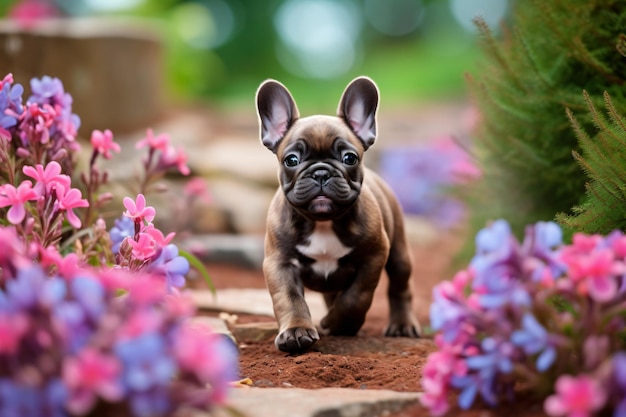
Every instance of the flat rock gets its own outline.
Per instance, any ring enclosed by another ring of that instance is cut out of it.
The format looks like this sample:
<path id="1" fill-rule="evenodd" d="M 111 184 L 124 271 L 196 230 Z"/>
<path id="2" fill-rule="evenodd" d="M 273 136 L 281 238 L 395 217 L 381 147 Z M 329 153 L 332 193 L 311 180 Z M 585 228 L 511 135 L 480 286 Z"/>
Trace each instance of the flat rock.
<path id="1" fill-rule="evenodd" d="M 189 290 L 197 307 L 201 310 L 224 312 L 235 314 L 239 313 L 268 316 L 273 317 L 274 313 L 271 298 L 267 289 L 230 289 L 226 288 L 218 290 L 216 296 L 208 290 Z M 306 292 L 305 297 L 311 313 L 314 320 L 320 320 L 326 313 L 326 308 L 321 293 Z"/>
<path id="2" fill-rule="evenodd" d="M 274 321 L 270 321 L 266 322 L 260 322 L 236 324 L 231 326 L 233 336 L 238 343 L 243 343 L 258 342 L 274 338 L 278 333 L 278 324 Z"/>
<path id="3" fill-rule="evenodd" d="M 396 412 L 416 403 L 419 398 L 420 393 L 404 393 L 387 390 L 364 390 L 340 388 L 307 389 L 291 388 L 242 388 L 232 390 L 229 404 L 244 416 L 265 417 L 376 417 L 387 413 Z M 226 417 L 232 415 L 226 410 L 216 410 L 209 415 L 217 417 Z M 193 417 L 208 417 L 208 413 L 198 413 Z"/>
<path id="4" fill-rule="evenodd" d="M 413 349 L 417 346 L 423 347 L 424 351 L 431 351 L 434 347 L 434 343 L 432 339 L 426 338 L 386 337 L 356 336 L 358 337 L 334 336 L 330 337 L 326 336 L 322 336 L 318 342 L 310 349 L 313 351 L 328 354 L 350 356 L 359 356 L 370 353 L 387 353 L 391 352 L 400 353 L 409 349 Z"/>

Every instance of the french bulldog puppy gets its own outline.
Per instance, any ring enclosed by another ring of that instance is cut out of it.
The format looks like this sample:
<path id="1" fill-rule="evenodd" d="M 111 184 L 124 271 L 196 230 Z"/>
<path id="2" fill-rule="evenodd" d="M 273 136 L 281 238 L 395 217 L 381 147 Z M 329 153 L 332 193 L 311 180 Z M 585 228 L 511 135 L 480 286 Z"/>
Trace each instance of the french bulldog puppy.
<path id="1" fill-rule="evenodd" d="M 389 278 L 388 294 L 390 319 L 385 336 L 419 337 L 420 327 L 412 311 L 410 286 L 411 258 L 405 234 L 401 209 L 391 190 L 378 175 L 363 165 L 364 152 L 375 143 L 377 134 L 376 119 L 379 96 L 377 85 L 368 77 L 358 77 L 349 84 L 341 97 L 336 116 L 317 115 L 300 118 L 296 103 L 287 88 L 275 80 L 268 80 L 261 84 L 256 95 L 261 141 L 278 159 L 280 185 L 268 210 L 263 269 L 279 328 L 275 343 L 279 350 L 292 353 L 305 351 L 320 339 L 304 297 L 305 288 L 321 292 L 328 308 L 327 314 L 320 322 L 321 332 L 333 335 L 356 335 L 363 324 L 384 267 Z"/>

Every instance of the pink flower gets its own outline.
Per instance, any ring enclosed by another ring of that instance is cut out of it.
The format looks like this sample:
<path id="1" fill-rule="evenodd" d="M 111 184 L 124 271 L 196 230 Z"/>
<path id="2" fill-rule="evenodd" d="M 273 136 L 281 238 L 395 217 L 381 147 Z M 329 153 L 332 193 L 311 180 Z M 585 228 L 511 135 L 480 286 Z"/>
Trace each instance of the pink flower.
<path id="1" fill-rule="evenodd" d="M 127 197 L 123 198 L 123 203 L 127 210 L 123 214 L 128 217 L 129 217 L 136 223 L 140 223 L 144 221 L 144 220 L 149 223 L 154 219 L 156 212 L 154 208 L 150 206 L 146 206 L 146 202 L 145 198 L 143 194 L 138 194 L 135 202 L 131 198 Z"/>
<path id="2" fill-rule="evenodd" d="M 193 297 L 190 292 L 183 292 L 179 293 L 170 293 L 166 295 L 163 306 L 165 310 L 172 316 L 177 317 L 192 317 L 196 311 L 196 306 Z"/>
<path id="3" fill-rule="evenodd" d="M 109 355 L 103 354 L 92 348 L 86 347 L 75 357 L 68 357 L 63 364 L 63 380 L 69 389 L 69 399 L 67 405 L 69 410 L 72 414 L 81 415 L 85 414 L 93 408 L 99 396 L 108 401 L 116 401 L 122 398 L 123 392 L 120 380 L 121 366 L 117 359 Z"/>
<path id="4" fill-rule="evenodd" d="M 67 175 L 61 174 L 62 170 L 61 166 L 57 161 L 52 161 L 47 164 L 45 168 L 41 164 L 37 164 L 35 167 L 29 166 L 23 166 L 23 173 L 36 181 L 35 190 L 42 192 L 41 188 L 43 187 L 48 194 L 56 185 L 60 185 L 66 188 L 71 188 L 71 178 Z"/>
<path id="5" fill-rule="evenodd" d="M 29 28 L 35 25 L 39 21 L 43 19 L 58 16 L 58 10 L 55 8 L 54 3 L 41 0 L 21 0 L 9 9 L 8 14 L 9 17 L 15 20 L 24 28 Z"/>
<path id="6" fill-rule="evenodd" d="M 174 147 L 170 146 L 162 153 L 160 161 L 159 162 L 159 166 L 166 169 L 172 167 L 177 167 L 181 174 L 186 175 L 190 175 L 190 170 L 187 164 L 188 157 L 182 148 L 175 149 Z"/>
<path id="7" fill-rule="evenodd" d="M 556 383 L 556 393 L 545 400 L 544 405 L 544 409 L 546 413 L 552 416 L 585 417 L 590 416 L 604 406 L 607 396 L 606 392 L 602 387 L 597 380 L 587 375 L 582 375 L 575 377 L 568 375 L 561 375 Z"/>
<path id="8" fill-rule="evenodd" d="M 54 268 L 59 276 L 66 278 L 70 278 L 75 276 L 84 270 L 81 267 L 82 262 L 76 253 L 72 252 L 63 257 L 54 246 L 40 247 L 41 264 L 43 267 L 50 268 Z"/>
<path id="9" fill-rule="evenodd" d="M 155 241 L 158 247 L 164 247 L 168 245 L 175 236 L 174 232 L 169 233 L 167 236 L 164 236 L 161 230 L 157 229 L 151 222 L 145 228 L 143 232 L 147 234 L 152 237 Z"/>
<path id="10" fill-rule="evenodd" d="M 572 245 L 574 246 L 564 248 L 561 254 L 561 260 L 567 265 L 568 271 L 568 275 L 577 285 L 578 291 L 584 294 L 588 293 L 594 300 L 602 302 L 612 300 L 617 293 L 618 287 L 616 279 L 614 275 L 619 266 L 616 262 L 612 249 L 589 249 L 591 240 L 585 240 L 584 245 L 580 245 L 581 240 L 579 236 L 578 241 L 580 246 Z M 578 250 L 582 246 L 584 250 Z"/>
<path id="11" fill-rule="evenodd" d="M 209 327 L 201 323 L 188 321 L 182 324 L 175 337 L 174 355 L 183 369 L 195 373 L 200 380 L 212 387 L 211 400 L 221 404 L 225 401 L 227 384 L 237 378 L 236 352 L 222 336 L 216 333 Z"/>
<path id="12" fill-rule="evenodd" d="M 121 149 L 119 145 L 113 141 L 113 136 L 112 132 L 108 128 L 104 132 L 97 130 L 93 130 L 91 137 L 91 145 L 98 153 L 102 154 L 105 159 L 112 159 L 111 150 L 119 153 Z"/>
<path id="13" fill-rule="evenodd" d="M 56 190 L 57 198 L 59 205 L 59 209 L 66 211 L 66 216 L 68 221 L 73 227 L 77 229 L 81 227 L 81 221 L 73 211 L 74 208 L 84 207 L 88 207 L 89 205 L 88 201 L 81 198 L 82 196 L 81 192 L 77 189 L 60 186 Z"/>
<path id="14" fill-rule="evenodd" d="M 12 73 L 8 73 L 7 76 L 6 74 L 2 80 L 0 80 L 0 90 L 3 88 L 5 83 L 12 84 L 14 81 L 13 75 Z"/>
<path id="15" fill-rule="evenodd" d="M 135 277 L 129 281 L 127 286 L 128 294 L 128 298 L 131 303 L 141 306 L 144 306 L 162 302 L 162 301 L 166 294 L 166 286 L 162 277 L 149 274 L 144 274 L 143 276 Z"/>
<path id="16" fill-rule="evenodd" d="M 20 136 L 22 140 L 27 143 L 35 142 L 36 143 L 47 144 L 50 139 L 50 127 L 54 124 L 57 113 L 51 105 L 47 104 L 43 104 L 41 107 L 35 103 L 31 103 L 26 105 L 26 111 L 23 112 L 21 116 L 21 131 Z"/>
<path id="17" fill-rule="evenodd" d="M 140 141 L 136 145 L 136 150 L 147 146 L 152 149 L 156 150 L 160 150 L 161 152 L 165 152 L 169 145 L 170 139 L 167 134 L 161 134 L 155 137 L 152 129 L 147 129 L 146 137 Z"/>
<path id="18" fill-rule="evenodd" d="M 194 177 L 188 181 L 184 187 L 184 193 L 191 197 L 195 197 L 199 198 L 202 202 L 207 203 L 211 203 L 211 195 L 208 188 L 207 184 L 203 178 L 199 177 Z"/>
<path id="19" fill-rule="evenodd" d="M 11 206 L 7 214 L 7 218 L 9 222 L 16 225 L 22 222 L 25 218 L 26 212 L 24 204 L 28 201 L 37 199 L 39 196 L 32 188 L 32 183 L 29 181 L 23 181 L 17 188 L 10 184 L 6 184 L 0 187 L 0 207 L 4 207 Z"/>
<path id="20" fill-rule="evenodd" d="M 424 367 L 422 377 L 422 385 L 424 389 L 424 393 L 420 399 L 421 404 L 428 408 L 431 414 L 435 416 L 439 416 L 444 414 L 449 410 L 448 396 L 450 383 L 453 376 L 462 376 L 466 374 L 468 370 L 465 360 L 459 359 L 459 355 L 455 354 L 455 349 L 448 345 L 442 345 L 442 338 L 438 337 L 438 343 L 440 350 L 430 354 Z"/>
<path id="21" fill-rule="evenodd" d="M 158 248 L 155 239 L 149 235 L 145 233 L 139 234 L 137 241 L 131 238 L 127 238 L 129 243 L 132 248 L 132 253 L 134 257 L 140 260 L 145 260 L 150 258 L 156 254 Z"/>
<path id="22" fill-rule="evenodd" d="M 162 324 L 162 316 L 153 309 L 143 309 L 133 312 L 124 322 L 118 331 L 121 339 L 132 339 L 148 333 L 158 332 L 159 328 Z M 154 286 L 157 290 L 151 289 L 149 290 L 156 295 L 155 299 L 160 300 L 163 296 L 163 288 L 158 286 Z M 154 302 L 155 300 L 151 298 L 150 302 Z"/>
<path id="23" fill-rule="evenodd" d="M 22 336 L 28 331 L 29 323 L 28 318 L 21 314 L 14 314 L 0 313 L 0 354 L 14 354 L 18 349 Z"/>

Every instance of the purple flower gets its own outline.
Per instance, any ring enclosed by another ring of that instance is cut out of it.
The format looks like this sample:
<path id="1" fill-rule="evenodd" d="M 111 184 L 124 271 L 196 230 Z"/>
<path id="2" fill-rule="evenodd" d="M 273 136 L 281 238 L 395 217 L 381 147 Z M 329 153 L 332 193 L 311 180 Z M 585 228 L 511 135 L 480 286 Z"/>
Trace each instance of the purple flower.
<path id="1" fill-rule="evenodd" d="M 174 375 L 176 367 L 171 357 L 168 353 L 166 349 L 165 341 L 162 336 L 154 332 L 146 333 L 134 338 L 119 341 L 115 346 L 114 351 L 121 360 L 124 366 L 123 371 L 123 380 L 126 386 L 132 391 L 143 392 L 158 386 L 166 386 Z"/>
<path id="2" fill-rule="evenodd" d="M 47 279 L 46 275 L 40 267 L 36 266 L 25 268 L 19 270 L 15 279 L 7 282 L 6 287 L 6 292 L 7 296 L 12 302 L 15 307 L 21 309 L 27 309 L 34 308 L 38 303 L 39 294 L 38 293 L 43 286 Z"/>
<path id="3" fill-rule="evenodd" d="M 476 275 L 473 286 L 475 289 L 483 287 L 490 289 L 500 289 L 507 285 L 506 281 L 513 277 L 517 272 L 517 266 L 514 262 L 519 251 L 518 243 L 512 234 L 509 224 L 503 220 L 497 220 L 487 227 L 478 232 L 475 239 L 476 249 L 476 254 L 470 263 L 470 267 L 474 270 Z"/>
<path id="4" fill-rule="evenodd" d="M 140 392 L 134 393 L 130 399 L 133 415 L 139 417 L 165 416 L 171 411 L 172 405 L 169 396 L 168 390 L 163 386 L 157 386 L 148 390 Z"/>
<path id="5" fill-rule="evenodd" d="M 119 253 L 120 246 L 124 239 L 128 237 L 133 237 L 135 233 L 135 226 L 134 222 L 131 218 L 126 216 L 123 216 L 118 218 L 114 221 L 114 225 L 109 232 L 111 239 L 113 243 L 112 250 L 114 254 Z"/>
<path id="6" fill-rule="evenodd" d="M 455 290 L 452 283 L 448 281 L 443 281 L 432 289 L 433 301 L 430 307 L 430 318 L 432 330 L 440 331 L 446 341 L 451 342 L 455 340 L 461 330 L 460 324 L 466 320 L 470 312 L 463 300 Z"/>
<path id="7" fill-rule="evenodd" d="M 71 105 L 71 97 L 65 93 L 63 85 L 60 79 L 45 75 L 41 79 L 33 78 L 30 83 L 31 87 L 32 95 L 28 100 L 34 102 L 41 104 L 45 103 L 50 104 L 62 103 Z"/>
<path id="8" fill-rule="evenodd" d="M 88 323 L 87 314 L 83 307 L 76 301 L 67 300 L 60 303 L 53 308 L 51 314 L 51 319 L 65 342 L 64 348 L 70 353 L 76 353 L 86 345 L 93 333 L 94 329 L 93 323 Z"/>
<path id="9" fill-rule="evenodd" d="M 172 244 L 168 244 L 161 251 L 158 257 L 148 266 L 147 271 L 165 275 L 168 290 L 173 287 L 180 288 L 185 284 L 185 275 L 189 272 L 190 266 L 188 261 L 183 257 L 178 255 L 179 251 L 176 245 Z"/>
<path id="10" fill-rule="evenodd" d="M 539 222 L 526 228 L 525 233 L 525 237 L 522 248 L 524 255 L 531 258 L 531 262 L 527 262 L 527 266 L 530 266 L 533 280 L 540 281 L 544 276 L 544 269 L 548 267 L 552 278 L 558 276 L 564 272 L 566 268 L 559 259 L 559 252 L 558 248 L 562 245 L 562 230 L 555 222 Z"/>
<path id="11" fill-rule="evenodd" d="M 83 277 L 79 276 L 72 279 L 70 286 L 73 298 L 77 301 L 92 320 L 98 320 L 106 308 L 105 290 L 101 283 L 92 277 Z"/>
<path id="12" fill-rule="evenodd" d="M 27 416 L 37 416 L 66 417 L 65 406 L 67 391 L 59 378 L 38 386 L 24 385 L 9 378 L 0 378 L 0 417 Z"/>
<path id="13" fill-rule="evenodd" d="M 495 383 L 494 378 L 494 374 L 482 373 L 472 373 L 467 375 L 458 377 L 453 377 L 451 381 L 451 386 L 460 390 L 461 391 L 458 398 L 458 404 L 463 409 L 469 409 L 473 403 L 478 392 L 480 392 L 481 396 L 489 405 L 497 405 L 497 399 L 494 393 Z"/>
<path id="14" fill-rule="evenodd" d="M 8 81 L 4 83 L 0 83 L 0 128 L 7 129 L 16 126 L 19 115 L 23 112 L 22 101 L 23 88 L 21 84 L 16 84 L 12 86 Z"/>
<path id="15" fill-rule="evenodd" d="M 555 347 L 549 343 L 549 334 L 531 313 L 526 313 L 522 319 L 522 329 L 516 330 L 511 336 L 511 342 L 517 346 L 521 347 L 526 354 L 533 355 L 541 352 L 537 359 L 536 364 L 537 370 L 544 372 L 553 364 L 557 353 Z"/>
<path id="16" fill-rule="evenodd" d="M 511 373 L 513 366 L 511 359 L 515 352 L 514 346 L 507 341 L 499 340 L 493 337 L 486 337 L 481 343 L 482 354 L 475 355 L 470 357 L 466 361 L 469 369 L 478 371 L 485 376 L 492 376 L 499 372 L 506 374 Z"/>
<path id="17" fill-rule="evenodd" d="M 50 136 L 59 141 L 59 145 L 67 146 L 71 150 L 78 150 L 79 146 L 74 140 L 80 125 L 80 119 L 77 115 L 72 113 L 72 96 L 64 91 L 63 83 L 58 78 L 54 78 L 45 76 L 40 79 L 36 78 L 30 80 L 32 94 L 27 101 L 30 103 L 35 103 L 41 106 L 49 105 L 53 107 L 56 113 L 55 123 L 50 126 Z"/>

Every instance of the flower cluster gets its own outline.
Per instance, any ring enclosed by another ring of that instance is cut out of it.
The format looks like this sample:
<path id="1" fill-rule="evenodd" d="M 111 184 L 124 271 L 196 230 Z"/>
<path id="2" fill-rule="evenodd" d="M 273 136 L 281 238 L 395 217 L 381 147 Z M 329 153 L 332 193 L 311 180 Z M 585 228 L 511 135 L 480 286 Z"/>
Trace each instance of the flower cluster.
<path id="1" fill-rule="evenodd" d="M 424 368 L 422 381 L 425 392 L 421 401 L 435 415 L 446 414 L 451 390 L 459 392 L 458 403 L 461 408 L 469 408 L 479 395 L 488 405 L 495 405 L 504 398 L 512 399 L 521 386 L 545 398 L 544 409 L 551 416 L 589 416 L 601 412 L 612 412 L 614 416 L 623 416 L 626 410 L 626 235 L 617 231 L 605 237 L 575 234 L 571 245 L 562 245 L 561 229 L 554 223 L 540 223 L 527 227 L 524 241 L 520 244 L 514 237 L 507 222 L 499 219 L 476 235 L 476 254 L 467 268 L 434 288 L 430 315 L 438 351 L 430 355 Z"/>
<path id="2" fill-rule="evenodd" d="M 92 152 L 87 171 L 80 174 L 82 187 L 73 187 L 72 180 L 79 146 L 75 139 L 80 120 L 71 111 L 72 100 L 58 79 L 47 77 L 31 80 L 32 96 L 22 105 L 23 87 L 8 74 L 0 83 L 0 255 L 0 415 L 86 415 L 119 412 L 137 416 L 165 416 L 180 407 L 205 408 L 223 402 L 227 382 L 236 378 L 236 353 L 227 339 L 190 320 L 195 311 L 190 301 L 180 290 L 190 267 L 187 259 L 172 242 L 175 233 L 165 234 L 153 224 L 157 210 L 147 205 L 144 194 L 122 200 L 126 210 L 109 232 L 98 210 L 113 198 L 109 193 L 99 193 L 100 187 L 108 182 L 108 173 L 98 168 L 98 158 L 108 159 L 121 150 L 109 130 L 92 132 L 91 138 Z M 141 188 L 174 167 L 185 175 L 189 173 L 182 151 L 172 151 L 166 136 L 161 153 L 168 157 L 156 157 L 151 144 L 147 161 L 162 161 L 145 165 L 147 171 Z M 146 143 L 154 140 L 150 131 Z"/>
<path id="3" fill-rule="evenodd" d="M 136 144 L 137 149 L 148 148 L 148 154 L 143 161 L 145 175 L 141 182 L 140 192 L 144 193 L 149 191 L 149 186 L 165 172 L 169 169 L 174 168 L 178 169 L 181 174 L 187 175 L 191 172 L 187 166 L 187 156 L 183 150 L 179 148 L 175 148 L 170 142 L 170 137 L 166 134 L 154 135 L 153 129 L 148 129 L 145 138 Z"/>
<path id="4" fill-rule="evenodd" d="M 236 349 L 228 339 L 191 320 L 194 310 L 191 300 L 180 294 L 169 294 L 162 290 L 160 277 L 147 273 L 135 275 L 122 268 L 92 268 L 80 263 L 68 269 L 60 256 L 50 256 L 45 249 L 37 245 L 26 246 L 13 227 L 0 228 L 0 269 L 3 275 L 0 290 L 0 415 L 78 415 L 98 415 L 99 411 L 114 409 L 123 415 L 146 416 L 169 416 L 180 404 L 201 409 L 223 402 L 228 381 L 236 379 Z"/>
<path id="5" fill-rule="evenodd" d="M 473 163 L 461 146 L 449 137 L 441 137 L 419 145 L 413 145 L 406 147 L 397 147 L 383 150 L 379 161 L 381 174 L 391 185 L 400 201 L 405 212 L 419 215 L 433 221 L 440 226 L 447 228 L 458 222 L 459 218 L 463 217 L 465 209 L 461 201 L 451 195 L 449 190 L 476 179 L 481 175 L 479 170 Z"/>

